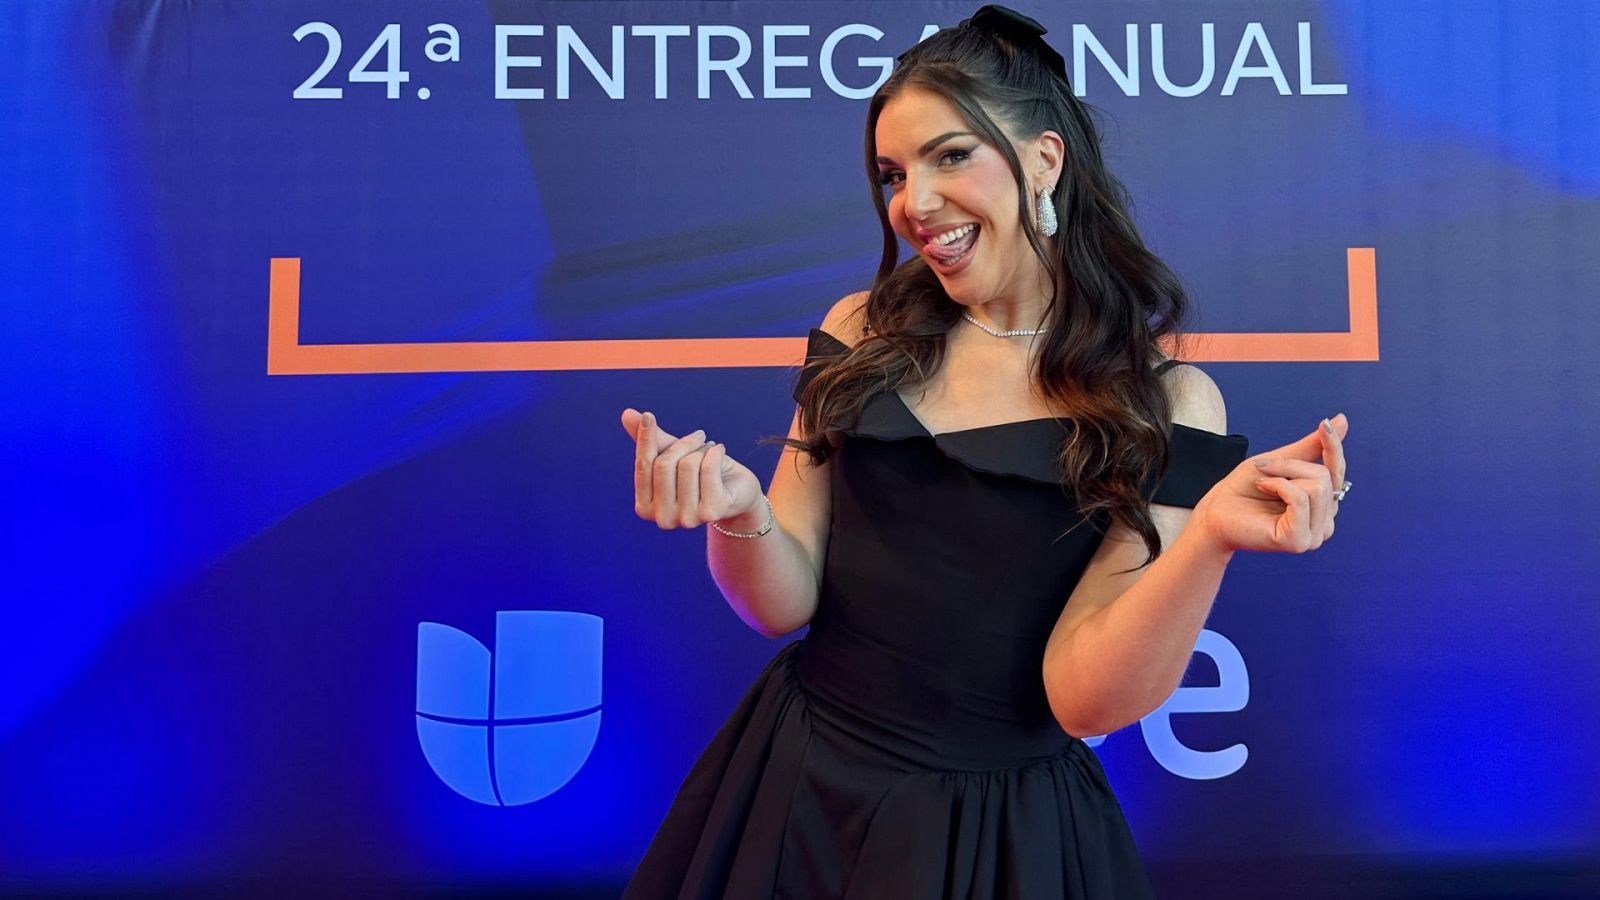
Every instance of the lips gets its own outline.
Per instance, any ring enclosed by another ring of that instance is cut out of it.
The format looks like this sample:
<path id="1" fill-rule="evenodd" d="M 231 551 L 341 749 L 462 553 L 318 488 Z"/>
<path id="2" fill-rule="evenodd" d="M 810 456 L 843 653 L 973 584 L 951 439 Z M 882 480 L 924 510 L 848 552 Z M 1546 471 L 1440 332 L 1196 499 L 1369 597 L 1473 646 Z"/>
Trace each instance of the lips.
<path id="1" fill-rule="evenodd" d="M 973 225 L 969 233 L 949 244 L 941 244 L 931 240 L 922 248 L 922 252 L 926 255 L 947 263 L 962 256 L 976 243 L 980 229 L 977 225 Z"/>

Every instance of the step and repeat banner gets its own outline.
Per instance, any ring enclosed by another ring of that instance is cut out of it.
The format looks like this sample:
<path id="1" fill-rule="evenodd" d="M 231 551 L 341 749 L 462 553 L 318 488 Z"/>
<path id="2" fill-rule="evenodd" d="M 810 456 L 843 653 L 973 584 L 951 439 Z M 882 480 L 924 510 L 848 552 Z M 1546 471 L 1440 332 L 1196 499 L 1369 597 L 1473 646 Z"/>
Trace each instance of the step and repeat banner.
<path id="1" fill-rule="evenodd" d="M 788 395 L 808 330 L 841 295 L 869 287 L 881 241 L 861 152 L 866 103 L 902 50 L 977 8 L 950 2 L 35 2 L 0 8 L 0 455 L 5 498 L 0 556 L 0 891 L 463 889 L 614 896 L 638 860 L 688 767 L 780 642 L 743 627 L 707 574 L 703 530 L 662 531 L 634 517 L 625 406 L 653 410 L 669 432 L 703 428 L 766 478 L 794 408 Z M 1184 685 L 1160 711 L 1095 743 L 1163 896 L 1419 896 L 1556 886 L 1600 896 L 1600 493 L 1592 459 L 1600 438 L 1600 117 L 1600 5 L 1582 2 L 1017 2 L 1066 57 L 1076 92 L 1100 111 L 1108 163 L 1131 191 L 1141 231 L 1192 292 L 1202 365 L 1226 395 L 1230 429 L 1265 450 L 1345 411 L 1353 483 L 1335 540 L 1313 554 L 1236 557 Z"/>

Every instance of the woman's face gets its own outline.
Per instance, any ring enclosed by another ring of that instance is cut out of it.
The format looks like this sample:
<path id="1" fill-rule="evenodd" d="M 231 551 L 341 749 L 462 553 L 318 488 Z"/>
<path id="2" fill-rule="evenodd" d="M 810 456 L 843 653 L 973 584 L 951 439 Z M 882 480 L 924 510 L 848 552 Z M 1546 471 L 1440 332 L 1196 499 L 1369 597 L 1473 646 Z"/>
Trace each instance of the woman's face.
<path id="1" fill-rule="evenodd" d="M 888 214 L 894 231 L 924 257 L 952 299 L 969 307 L 994 301 L 1025 302 L 1035 299 L 1043 268 L 1028 243 L 1019 219 L 1018 186 L 1001 151 L 981 141 L 949 101 L 926 90 L 906 89 L 885 104 L 874 127 L 879 178 L 886 183 Z M 1012 143 L 1027 171 L 1036 142 Z M 961 235 L 944 244 L 951 234 Z"/>

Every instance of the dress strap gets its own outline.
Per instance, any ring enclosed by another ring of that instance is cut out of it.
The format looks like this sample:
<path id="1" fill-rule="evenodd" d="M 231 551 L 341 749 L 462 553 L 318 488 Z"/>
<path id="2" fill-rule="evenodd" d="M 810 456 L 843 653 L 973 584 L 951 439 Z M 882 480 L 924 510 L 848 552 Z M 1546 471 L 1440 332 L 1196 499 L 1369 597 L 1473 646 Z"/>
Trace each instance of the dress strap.
<path id="1" fill-rule="evenodd" d="M 830 359 L 844 355 L 850 347 L 838 338 L 818 328 L 810 328 L 808 335 L 808 345 L 805 359 L 792 392 L 795 402 L 799 402 L 807 386 L 826 365 Z"/>
<path id="2" fill-rule="evenodd" d="M 1188 364 L 1175 359 L 1169 359 L 1158 365 L 1154 370 L 1155 374 L 1159 376 L 1171 368 L 1177 365 L 1184 365 Z"/>

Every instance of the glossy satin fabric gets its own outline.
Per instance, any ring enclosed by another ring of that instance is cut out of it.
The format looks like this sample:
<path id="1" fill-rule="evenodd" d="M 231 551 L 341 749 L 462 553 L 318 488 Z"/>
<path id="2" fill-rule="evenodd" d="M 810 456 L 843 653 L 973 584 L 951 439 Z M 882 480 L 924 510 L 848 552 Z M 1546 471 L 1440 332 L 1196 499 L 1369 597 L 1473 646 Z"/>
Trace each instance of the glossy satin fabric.
<path id="1" fill-rule="evenodd" d="M 624 894 L 624 898 L 1143 898 L 1151 894 L 1133 839 L 1096 756 L 1083 742 L 1062 732 L 1048 707 L 1040 671 L 1046 639 L 1101 538 L 1054 479 L 1054 452 L 1070 422 L 1046 418 L 931 436 L 893 391 L 875 395 L 831 462 L 832 520 L 819 606 L 806 637 L 787 646 L 766 666 L 692 768 Z M 1246 456 L 1247 440 L 1175 426 L 1173 462 L 1151 500 L 1188 506 Z M 839 340 L 813 328 L 809 354 L 814 358 L 846 352 Z"/>

